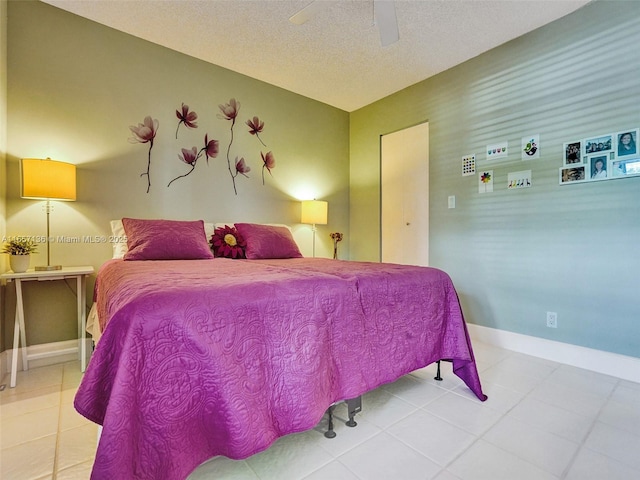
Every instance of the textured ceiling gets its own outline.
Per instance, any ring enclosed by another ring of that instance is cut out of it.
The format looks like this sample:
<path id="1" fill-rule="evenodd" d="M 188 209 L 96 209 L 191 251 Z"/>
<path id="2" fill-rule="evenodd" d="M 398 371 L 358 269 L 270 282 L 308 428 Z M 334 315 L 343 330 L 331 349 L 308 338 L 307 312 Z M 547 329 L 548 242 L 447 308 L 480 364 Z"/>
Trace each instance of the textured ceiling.
<path id="1" fill-rule="evenodd" d="M 454 66 L 576 10 L 590 0 L 395 0 L 400 38 L 398 42 L 383 49 L 374 20 L 373 0 L 317 0 L 325 5 L 304 25 L 295 25 L 287 19 L 308 4 L 310 0 L 66 0 L 44 0 L 49 4 L 124 32 L 348 111 L 357 109 Z"/>

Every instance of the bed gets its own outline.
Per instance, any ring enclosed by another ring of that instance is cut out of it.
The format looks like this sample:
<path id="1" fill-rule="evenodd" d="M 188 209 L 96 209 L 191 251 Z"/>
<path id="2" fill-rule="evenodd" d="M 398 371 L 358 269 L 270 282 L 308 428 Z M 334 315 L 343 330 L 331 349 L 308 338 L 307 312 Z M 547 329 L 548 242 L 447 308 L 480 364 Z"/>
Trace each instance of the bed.
<path id="1" fill-rule="evenodd" d="M 454 371 L 482 402 L 487 398 L 482 391 L 467 330 L 454 286 L 446 272 L 431 268 L 301 257 L 289 243 L 286 258 L 254 258 L 249 247 L 261 244 L 253 224 L 248 224 L 245 258 L 212 258 L 167 259 L 161 254 L 162 261 L 109 260 L 98 271 L 95 302 L 101 335 L 75 398 L 75 409 L 87 418 L 103 426 L 92 474 L 92 479 L 184 479 L 202 462 L 218 454 L 240 460 L 268 448 L 278 437 L 314 428 L 330 406 L 341 400 L 352 399 L 419 368 L 444 359 L 452 361 Z"/>

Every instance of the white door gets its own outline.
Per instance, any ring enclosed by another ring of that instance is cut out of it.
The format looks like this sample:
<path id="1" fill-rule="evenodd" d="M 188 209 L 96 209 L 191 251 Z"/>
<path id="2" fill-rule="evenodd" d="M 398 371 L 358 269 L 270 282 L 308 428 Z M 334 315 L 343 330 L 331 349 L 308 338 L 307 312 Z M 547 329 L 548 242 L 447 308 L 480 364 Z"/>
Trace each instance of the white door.
<path id="1" fill-rule="evenodd" d="M 382 262 L 427 266 L 429 260 L 429 127 L 428 122 L 399 131 L 381 137 L 381 227 Z"/>

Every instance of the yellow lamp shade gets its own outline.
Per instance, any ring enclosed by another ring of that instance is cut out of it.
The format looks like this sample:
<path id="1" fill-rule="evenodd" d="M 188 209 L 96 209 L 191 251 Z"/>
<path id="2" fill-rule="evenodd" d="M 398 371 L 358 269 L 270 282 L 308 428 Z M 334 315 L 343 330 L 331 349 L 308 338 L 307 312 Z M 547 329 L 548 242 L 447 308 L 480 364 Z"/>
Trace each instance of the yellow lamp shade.
<path id="1" fill-rule="evenodd" d="M 325 201 L 312 200 L 302 201 L 301 216 L 301 223 L 308 224 L 318 224 L 323 225 L 327 224 L 328 216 L 328 203 Z"/>
<path id="2" fill-rule="evenodd" d="M 34 159 L 26 158 L 21 160 L 21 198 L 76 201 L 76 169 L 75 165 L 49 159 Z"/>

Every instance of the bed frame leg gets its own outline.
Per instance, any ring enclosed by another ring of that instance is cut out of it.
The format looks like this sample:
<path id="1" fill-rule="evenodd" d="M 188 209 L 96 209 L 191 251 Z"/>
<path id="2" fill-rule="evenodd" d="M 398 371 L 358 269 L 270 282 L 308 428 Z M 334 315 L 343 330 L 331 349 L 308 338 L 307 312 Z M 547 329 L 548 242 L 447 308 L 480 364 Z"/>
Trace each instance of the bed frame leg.
<path id="1" fill-rule="evenodd" d="M 333 411 L 336 405 L 332 405 L 328 408 L 327 412 L 328 416 L 328 430 L 323 434 L 327 438 L 333 438 L 337 435 L 336 434 L 334 430 L 333 419 Z"/>
<path id="2" fill-rule="evenodd" d="M 360 396 L 356 398 L 346 400 L 348 412 L 349 420 L 345 424 L 350 427 L 354 427 L 357 426 L 357 422 L 355 422 L 354 418 L 356 414 L 360 412 L 362 409 L 361 397 Z"/>
<path id="3" fill-rule="evenodd" d="M 354 427 L 357 426 L 357 422 L 355 422 L 354 418 L 357 413 L 361 412 L 362 408 L 361 397 L 356 397 L 358 398 L 344 400 L 346 401 L 349 419 L 344 424 L 350 427 Z M 330 439 L 336 437 L 336 434 L 334 430 L 333 415 L 335 404 L 334 404 L 329 407 L 327 411 L 328 419 L 328 425 L 327 430 L 324 434 L 325 437 Z"/>
<path id="4" fill-rule="evenodd" d="M 433 378 L 437 381 L 442 381 L 443 379 L 441 376 L 440 364 L 440 360 L 438 360 L 437 363 L 437 370 L 436 377 Z"/>

